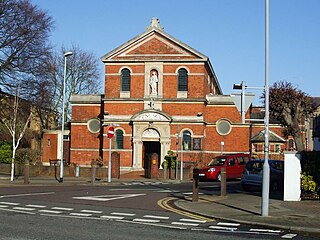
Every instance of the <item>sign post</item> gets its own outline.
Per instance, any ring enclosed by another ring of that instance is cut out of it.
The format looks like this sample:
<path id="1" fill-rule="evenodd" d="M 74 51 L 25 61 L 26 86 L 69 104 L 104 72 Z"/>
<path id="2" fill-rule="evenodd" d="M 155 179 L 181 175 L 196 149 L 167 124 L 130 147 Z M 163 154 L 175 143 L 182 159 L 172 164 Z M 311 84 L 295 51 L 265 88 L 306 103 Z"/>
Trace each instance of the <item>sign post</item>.
<path id="1" fill-rule="evenodd" d="M 114 136 L 114 127 L 110 126 L 107 132 L 107 136 L 109 139 L 109 154 L 108 169 L 108 182 L 111 182 L 111 151 L 112 139 Z"/>

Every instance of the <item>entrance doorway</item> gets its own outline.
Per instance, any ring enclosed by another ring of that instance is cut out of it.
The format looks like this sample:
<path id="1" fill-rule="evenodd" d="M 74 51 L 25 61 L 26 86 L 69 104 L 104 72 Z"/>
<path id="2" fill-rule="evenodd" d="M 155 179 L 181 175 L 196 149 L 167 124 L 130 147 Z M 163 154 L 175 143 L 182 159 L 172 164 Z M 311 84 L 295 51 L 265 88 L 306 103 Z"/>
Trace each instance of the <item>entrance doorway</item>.
<path id="1" fill-rule="evenodd" d="M 159 158 L 158 164 L 158 168 L 160 168 L 161 150 L 160 152 L 161 148 L 160 142 L 150 141 L 143 141 L 143 154 L 142 165 L 145 170 L 150 168 L 150 160 L 149 156 L 154 153 L 158 154 Z"/>

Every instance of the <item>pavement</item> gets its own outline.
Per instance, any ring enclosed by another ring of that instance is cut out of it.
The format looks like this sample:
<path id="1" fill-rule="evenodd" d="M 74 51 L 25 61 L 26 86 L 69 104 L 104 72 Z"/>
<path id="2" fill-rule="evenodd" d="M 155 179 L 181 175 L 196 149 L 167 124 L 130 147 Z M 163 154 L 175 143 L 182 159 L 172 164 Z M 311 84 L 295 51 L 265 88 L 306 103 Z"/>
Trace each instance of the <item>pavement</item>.
<path id="1" fill-rule="evenodd" d="M 192 202 L 191 197 L 179 198 L 174 202 L 175 206 L 186 211 L 198 214 L 207 217 L 227 221 L 264 227 L 287 230 L 296 233 L 301 233 L 320 238 L 320 200 L 283 201 L 278 197 L 269 199 L 268 216 L 262 216 L 261 203 L 261 193 L 256 192 L 230 191 L 230 193 L 227 188 L 227 194 L 224 196 L 217 195 L 217 192 L 210 194 L 198 194 L 199 198 L 197 202 Z M 23 178 L 11 182 L 8 177 L 0 176 L 0 187 L 41 185 L 62 185 L 52 177 L 44 177 L 30 178 L 30 184 L 24 184 Z M 69 177 L 65 177 L 63 185 L 87 184 L 91 184 L 89 178 Z M 119 180 L 112 180 L 112 183 L 104 181 L 95 181 L 95 185 L 103 184 L 117 184 L 126 181 L 134 181 L 134 179 L 121 179 Z M 163 181 L 161 180 L 139 179 L 138 181 Z M 176 183 L 181 181 L 173 180 L 164 180 L 168 182 L 172 181 Z"/>

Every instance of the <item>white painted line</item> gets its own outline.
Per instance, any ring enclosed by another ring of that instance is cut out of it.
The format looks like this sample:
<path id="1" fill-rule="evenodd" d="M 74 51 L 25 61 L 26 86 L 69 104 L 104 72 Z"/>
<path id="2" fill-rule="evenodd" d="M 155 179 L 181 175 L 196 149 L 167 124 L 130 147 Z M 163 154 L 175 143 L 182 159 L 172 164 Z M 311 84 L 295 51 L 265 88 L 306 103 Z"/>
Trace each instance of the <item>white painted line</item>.
<path id="1" fill-rule="evenodd" d="M 61 211 L 47 210 L 39 210 L 39 212 L 44 213 L 58 214 L 63 213 Z"/>
<path id="2" fill-rule="evenodd" d="M 75 216 L 88 217 L 92 216 L 92 214 L 86 213 L 70 213 L 71 216 Z"/>
<path id="3" fill-rule="evenodd" d="M 8 195 L 4 195 L 0 196 L 0 198 L 16 197 L 23 196 L 31 196 L 42 195 L 55 194 L 55 192 L 42 192 L 40 193 L 28 193 L 22 194 Z"/>
<path id="4" fill-rule="evenodd" d="M 127 220 L 118 220 L 116 221 L 122 222 L 136 224 L 145 225 L 159 227 L 174 229 L 185 230 L 188 228 L 183 227 L 168 225 L 162 224 L 158 224 L 142 222 L 135 222 Z"/>
<path id="5" fill-rule="evenodd" d="M 218 222 L 217 225 L 224 226 L 232 226 L 237 227 L 235 226 L 240 226 L 240 224 L 238 223 L 232 223 L 222 222 Z"/>
<path id="6" fill-rule="evenodd" d="M 0 202 L 0 204 L 9 205 L 15 206 L 20 205 L 20 203 L 8 202 Z"/>
<path id="7" fill-rule="evenodd" d="M 34 215 L 37 213 L 31 212 L 22 211 L 18 210 L 10 209 L 0 208 L 1 211 L 3 211 L 16 212 L 26 214 Z"/>
<path id="8" fill-rule="evenodd" d="M 0 208 L 4 208 L 8 207 L 8 205 L 0 205 Z"/>
<path id="9" fill-rule="evenodd" d="M 95 213 L 99 214 L 103 212 L 103 211 L 89 210 L 83 209 L 85 210 L 81 210 L 80 212 L 89 213 Z"/>
<path id="10" fill-rule="evenodd" d="M 282 231 L 280 230 L 263 229 L 251 229 L 248 231 L 255 232 L 260 232 L 275 233 L 279 233 Z"/>
<path id="11" fill-rule="evenodd" d="M 163 216 L 148 215 L 144 215 L 143 217 L 145 218 L 160 219 L 169 219 L 169 217 Z"/>
<path id="12" fill-rule="evenodd" d="M 132 220 L 135 222 L 139 222 L 148 223 L 159 223 L 160 221 L 161 220 L 147 219 L 143 219 L 137 218 Z"/>
<path id="13" fill-rule="evenodd" d="M 28 211 L 34 211 L 35 209 L 36 208 L 32 208 L 20 207 L 13 207 L 14 210 Z"/>
<path id="14" fill-rule="evenodd" d="M 26 207 L 39 208 L 44 208 L 47 206 L 41 205 L 37 205 L 30 204 L 26 205 Z"/>
<path id="15" fill-rule="evenodd" d="M 173 222 L 170 224 L 177 225 L 192 226 L 197 226 L 200 224 L 193 223 L 179 222 Z"/>
<path id="16" fill-rule="evenodd" d="M 103 215 L 101 216 L 100 217 L 100 218 L 113 219 L 117 220 L 121 220 L 125 217 L 117 216 L 113 216 Z"/>
<path id="17" fill-rule="evenodd" d="M 225 227 L 219 226 L 209 226 L 210 229 L 215 229 L 224 230 L 231 231 L 235 231 L 238 229 L 236 228 Z"/>
<path id="18" fill-rule="evenodd" d="M 280 238 L 291 239 L 297 236 L 297 234 L 286 234 L 284 235 Z"/>
<path id="19" fill-rule="evenodd" d="M 180 191 L 176 190 L 160 190 L 155 192 L 162 193 L 180 193 Z"/>
<path id="20" fill-rule="evenodd" d="M 134 216 L 137 214 L 129 213 L 124 213 L 114 212 L 110 214 L 114 215 L 127 216 Z"/>
<path id="21" fill-rule="evenodd" d="M 194 193 L 190 192 L 185 192 L 187 193 L 181 193 L 184 195 L 192 195 Z M 198 193 L 198 195 L 203 195 L 203 193 Z"/>
<path id="22" fill-rule="evenodd" d="M 75 208 L 71 208 L 59 207 L 53 207 L 50 209 L 55 210 L 68 211 L 73 211 L 74 209 Z"/>
<path id="23" fill-rule="evenodd" d="M 189 219 L 180 219 L 180 221 L 185 222 L 201 223 L 205 223 L 207 222 L 203 220 Z"/>
<path id="24" fill-rule="evenodd" d="M 102 201 L 107 201 L 123 199 L 128 198 L 142 196 L 147 195 L 145 194 L 124 194 L 120 195 L 110 195 L 92 196 L 74 197 L 72 198 L 77 199 L 85 200 Z"/>

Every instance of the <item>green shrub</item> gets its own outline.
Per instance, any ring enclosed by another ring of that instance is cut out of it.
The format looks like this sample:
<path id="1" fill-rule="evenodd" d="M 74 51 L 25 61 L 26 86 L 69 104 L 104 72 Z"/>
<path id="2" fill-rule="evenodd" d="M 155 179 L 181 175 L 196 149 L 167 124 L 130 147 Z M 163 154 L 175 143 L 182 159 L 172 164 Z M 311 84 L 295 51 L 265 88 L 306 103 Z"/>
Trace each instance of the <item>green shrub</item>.
<path id="1" fill-rule="evenodd" d="M 12 146 L 8 143 L 2 143 L 0 146 L 0 163 L 11 163 L 12 159 Z"/>
<path id="2" fill-rule="evenodd" d="M 165 163 L 168 169 L 174 169 L 175 167 L 177 157 L 175 156 L 173 151 L 171 150 L 170 150 L 166 153 L 169 153 L 164 157 L 165 161 L 165 162 L 163 162 L 162 167 L 164 167 L 164 164 Z"/>

